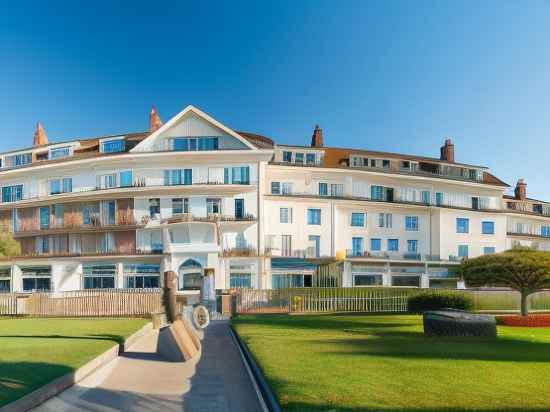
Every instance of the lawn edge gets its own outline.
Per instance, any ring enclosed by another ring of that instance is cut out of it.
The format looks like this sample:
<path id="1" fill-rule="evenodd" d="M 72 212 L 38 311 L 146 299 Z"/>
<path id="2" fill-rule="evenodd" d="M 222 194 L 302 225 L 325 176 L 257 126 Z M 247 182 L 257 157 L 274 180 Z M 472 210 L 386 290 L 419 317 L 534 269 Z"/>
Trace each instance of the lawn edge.
<path id="1" fill-rule="evenodd" d="M 282 411 L 275 395 L 264 376 L 261 370 L 251 354 L 247 346 L 241 339 L 238 333 L 234 328 L 233 324 L 230 324 L 230 331 L 236 343 L 241 355 L 241 357 L 254 384 L 257 388 L 258 396 L 259 396 L 269 412 L 280 412 Z"/>
<path id="2" fill-rule="evenodd" d="M 49 399 L 59 394 L 82 380 L 91 374 L 115 359 L 123 353 L 142 336 L 154 328 L 151 321 L 125 339 L 124 343 L 115 345 L 77 369 L 57 378 L 41 387 L 1 407 L 0 412 L 25 412 L 40 405 Z"/>

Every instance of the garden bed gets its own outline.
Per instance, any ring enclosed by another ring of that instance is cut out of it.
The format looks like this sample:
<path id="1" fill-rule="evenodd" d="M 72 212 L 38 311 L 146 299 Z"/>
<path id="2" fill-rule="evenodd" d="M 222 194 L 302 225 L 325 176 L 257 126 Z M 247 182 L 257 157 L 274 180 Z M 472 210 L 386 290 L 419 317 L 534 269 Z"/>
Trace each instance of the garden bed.
<path id="1" fill-rule="evenodd" d="M 497 321 L 499 325 L 518 327 L 550 327 L 550 314 L 536 314 L 532 315 L 526 316 L 515 315 L 501 316 L 497 317 Z"/>

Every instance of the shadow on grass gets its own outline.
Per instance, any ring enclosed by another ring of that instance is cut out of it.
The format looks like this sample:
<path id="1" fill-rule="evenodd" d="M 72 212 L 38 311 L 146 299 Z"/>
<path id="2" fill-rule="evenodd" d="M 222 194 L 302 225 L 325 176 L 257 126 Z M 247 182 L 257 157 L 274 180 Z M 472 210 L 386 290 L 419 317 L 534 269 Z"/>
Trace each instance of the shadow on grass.
<path id="1" fill-rule="evenodd" d="M 59 377 L 75 370 L 67 365 L 39 362 L 6 362 L 2 361 L 0 365 L 0 406 L 15 400 Z"/>
<path id="2" fill-rule="evenodd" d="M 51 339 L 84 340 L 99 340 L 112 341 L 120 345 L 124 343 L 125 339 L 123 336 L 111 334 L 94 334 L 79 336 L 60 335 L 54 334 L 49 335 L 0 335 L 0 338 L 21 338 L 44 339 Z"/>

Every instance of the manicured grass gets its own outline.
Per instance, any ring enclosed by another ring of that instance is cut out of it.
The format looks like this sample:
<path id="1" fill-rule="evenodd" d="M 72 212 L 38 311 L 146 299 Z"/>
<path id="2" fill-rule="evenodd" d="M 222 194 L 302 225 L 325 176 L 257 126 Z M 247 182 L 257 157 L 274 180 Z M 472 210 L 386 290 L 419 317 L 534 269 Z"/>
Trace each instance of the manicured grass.
<path id="1" fill-rule="evenodd" d="M 76 369 L 116 344 L 122 343 L 124 339 L 142 327 L 147 321 L 143 319 L 0 319 L 0 406 L 10 402 L 32 391 L 54 379 Z"/>
<path id="2" fill-rule="evenodd" d="M 240 317 L 234 320 L 234 326 L 255 357 L 285 411 L 393 411 L 411 412 L 476 411 L 550 411 L 550 397 L 547 388 L 550 377 L 550 328 L 528 328 L 498 327 L 499 337 L 496 341 L 460 338 L 449 339 L 425 338 L 422 333 L 422 320 L 420 316 L 398 315 L 376 316 L 325 315 L 311 316 L 259 315 Z"/>

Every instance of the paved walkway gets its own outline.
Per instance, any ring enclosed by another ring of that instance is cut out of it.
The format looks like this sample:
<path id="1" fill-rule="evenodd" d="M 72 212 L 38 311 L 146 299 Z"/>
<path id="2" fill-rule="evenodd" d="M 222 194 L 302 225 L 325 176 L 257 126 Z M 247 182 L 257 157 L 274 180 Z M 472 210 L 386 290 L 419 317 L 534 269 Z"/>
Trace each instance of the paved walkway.
<path id="1" fill-rule="evenodd" d="M 76 385 L 38 407 L 33 411 L 46 412 L 58 412 L 79 410 L 96 412 L 127 411 L 243 412 L 258 412 L 262 410 L 255 391 L 230 334 L 228 321 L 213 321 L 205 331 L 200 358 L 183 363 L 166 362 L 156 354 L 157 331 L 153 331 L 139 340 L 125 354 L 94 373 Z"/>

